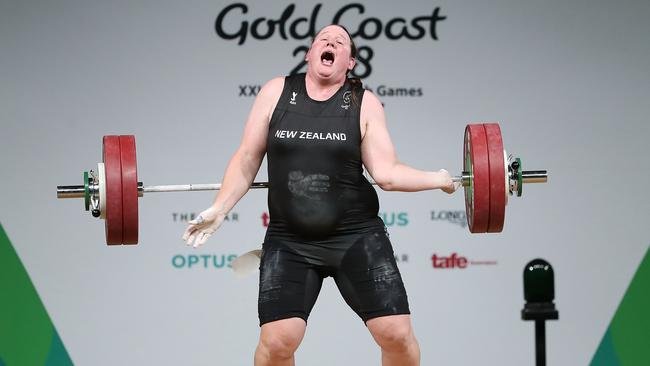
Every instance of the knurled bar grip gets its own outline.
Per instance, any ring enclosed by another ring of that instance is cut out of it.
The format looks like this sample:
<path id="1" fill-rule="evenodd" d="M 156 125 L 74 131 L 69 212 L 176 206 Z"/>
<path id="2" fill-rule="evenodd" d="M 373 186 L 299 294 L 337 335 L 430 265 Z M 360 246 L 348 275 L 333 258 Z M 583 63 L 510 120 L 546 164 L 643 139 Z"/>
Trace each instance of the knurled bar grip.
<path id="1" fill-rule="evenodd" d="M 145 186 L 139 181 L 139 191 L 143 193 L 172 192 L 208 191 L 220 190 L 222 185 L 221 183 L 194 184 L 170 185 L 157 185 Z M 57 198 L 61 199 L 74 198 L 83 198 L 85 189 L 83 185 L 71 185 L 67 186 L 57 186 Z M 263 189 L 268 188 L 269 184 L 268 182 L 252 182 L 250 189 Z M 463 176 L 455 176 L 451 178 L 455 182 L 462 182 L 465 184 L 470 178 L 468 174 Z M 91 188 L 94 189 L 98 189 L 96 182 Z M 373 185 L 377 185 L 377 183 L 371 180 L 368 181 Z"/>
<path id="2" fill-rule="evenodd" d="M 170 192 L 210 191 L 221 190 L 222 183 L 196 184 L 170 185 L 159 185 L 143 186 L 142 182 L 139 182 L 139 191 L 145 193 Z M 84 185 L 67 185 L 65 186 L 57 186 L 57 199 L 80 198 L 84 198 Z M 547 171 L 543 170 L 538 170 L 534 171 L 522 171 L 523 183 L 547 183 Z M 455 176 L 451 178 L 455 182 L 463 182 L 464 187 L 470 178 L 469 174 L 462 176 Z M 268 188 L 268 182 L 254 182 L 249 189 L 263 189 Z M 99 186 L 95 183 L 91 188 L 97 190 Z M 376 182 L 369 180 L 372 185 L 377 185 Z"/>

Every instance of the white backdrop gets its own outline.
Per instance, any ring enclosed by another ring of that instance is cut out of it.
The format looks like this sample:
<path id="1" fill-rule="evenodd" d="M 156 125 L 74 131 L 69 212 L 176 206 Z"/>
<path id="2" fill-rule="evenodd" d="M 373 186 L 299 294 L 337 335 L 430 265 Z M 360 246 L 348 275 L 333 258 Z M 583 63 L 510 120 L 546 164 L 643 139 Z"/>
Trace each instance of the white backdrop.
<path id="1" fill-rule="evenodd" d="M 438 41 L 431 38 L 430 22 L 420 22 L 426 34 L 420 40 L 355 37 L 356 44 L 372 49 L 371 74 L 363 81 L 378 93 L 379 86 L 422 89 L 422 96 L 381 96 L 400 159 L 416 167 L 461 172 L 463 127 L 469 122 L 500 121 L 507 150 L 522 158 L 524 169 L 549 169 L 549 184 L 524 187 L 524 197 L 510 200 L 503 234 L 472 235 L 454 220 L 433 220 L 439 212 L 464 210 L 463 194 L 379 192 L 382 214 L 388 219 L 400 217 L 389 229 L 408 293 L 424 365 L 525 365 L 534 362 L 533 324 L 519 319 L 523 305 L 522 270 L 527 261 L 540 256 L 554 265 L 559 321 L 547 324 L 548 361 L 553 365 L 585 365 L 591 359 L 648 245 L 648 183 L 650 68 L 650 3 L 643 1 L 557 1 L 531 2 L 503 1 L 363 2 L 364 14 L 354 7 L 345 12 L 341 21 L 354 33 L 365 19 L 375 17 L 385 26 L 394 18 L 404 18 L 412 35 L 418 30 L 409 23 L 416 17 L 431 17 L 436 7 L 445 19 L 435 22 Z M 140 199 L 140 244 L 135 247 L 106 247 L 103 223 L 84 212 L 81 200 L 55 200 L 55 185 L 80 184 L 83 170 L 94 169 L 101 158 L 102 134 L 136 134 L 140 178 L 146 185 L 219 181 L 231 154 L 237 147 L 253 96 L 240 96 L 240 86 L 259 85 L 294 68 L 303 56 L 292 52 L 309 41 L 282 37 L 277 28 L 269 39 L 257 40 L 248 32 L 244 44 L 218 37 L 214 21 L 230 1 L 160 1 L 112 2 L 3 0 L 0 4 L 0 203 L 0 220 L 25 265 L 74 363 L 81 365 L 147 364 L 250 365 L 257 340 L 257 278 L 237 279 L 222 261 L 260 245 L 264 232 L 262 215 L 266 210 L 266 192 L 253 191 L 242 199 L 223 228 L 201 250 L 188 249 L 180 240 L 187 216 L 206 208 L 214 193 L 152 194 Z M 346 306 L 330 279 L 326 281 L 296 359 L 302 365 L 379 364 L 379 351 L 361 321 Z M 246 2 L 247 13 L 235 8 L 225 16 L 224 30 L 231 33 L 261 17 L 278 19 L 292 2 Z M 298 17 L 314 18 L 317 29 L 331 22 L 335 13 L 350 2 L 299 2 L 285 25 L 286 32 Z M 431 255 L 448 256 L 454 253 L 471 261 L 496 261 L 496 265 L 470 265 L 464 269 L 433 269 Z M 187 263 L 194 254 L 200 261 L 189 268 Z M 264 164 L 257 180 L 267 179 Z M 307 22 L 297 28 L 305 33 Z"/>

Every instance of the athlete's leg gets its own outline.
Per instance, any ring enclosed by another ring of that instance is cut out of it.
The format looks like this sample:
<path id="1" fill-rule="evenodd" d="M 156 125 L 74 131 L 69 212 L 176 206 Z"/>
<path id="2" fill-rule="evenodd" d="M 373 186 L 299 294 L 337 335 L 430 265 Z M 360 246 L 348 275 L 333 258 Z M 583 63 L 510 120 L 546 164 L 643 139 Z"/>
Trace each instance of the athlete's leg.
<path id="1" fill-rule="evenodd" d="M 296 252 L 282 243 L 268 241 L 264 244 L 260 267 L 260 281 L 259 286 L 258 309 L 261 328 L 260 338 L 255 354 L 255 366 L 280 365 L 294 365 L 294 354 L 304 335 L 309 314 L 318 296 L 322 283 L 322 277 L 317 269 Z"/>
<path id="2" fill-rule="evenodd" d="M 387 234 L 383 232 L 375 232 L 360 237 L 350 247 L 342 259 L 339 269 L 335 276 L 336 283 L 341 293 L 349 305 L 365 322 L 373 337 L 381 348 L 383 365 L 419 365 L 419 347 L 412 330 L 407 295 L 394 257 L 394 253 Z"/>
<path id="3" fill-rule="evenodd" d="M 295 365 L 294 354 L 303 338 L 306 330 L 306 322 L 301 318 L 295 317 L 266 323 L 261 326 L 260 338 L 256 349 L 254 363 L 255 366 L 291 366 Z"/>
<path id="4" fill-rule="evenodd" d="M 381 348 L 383 366 L 415 366 L 420 364 L 420 351 L 418 343 L 414 335 L 411 323 L 410 315 L 391 315 L 371 319 L 365 322 L 374 339 Z"/>

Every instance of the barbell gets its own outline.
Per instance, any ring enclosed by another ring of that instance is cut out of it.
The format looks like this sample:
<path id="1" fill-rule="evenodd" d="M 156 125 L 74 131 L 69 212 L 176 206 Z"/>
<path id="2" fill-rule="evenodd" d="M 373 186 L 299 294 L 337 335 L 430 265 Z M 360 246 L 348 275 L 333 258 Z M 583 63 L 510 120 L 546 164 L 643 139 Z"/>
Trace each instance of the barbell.
<path id="1" fill-rule="evenodd" d="M 103 136 L 103 161 L 97 165 L 97 171 L 90 170 L 83 173 L 83 185 L 65 186 L 57 186 L 57 198 L 84 198 L 85 211 L 91 211 L 93 216 L 105 220 L 106 243 L 110 245 L 138 244 L 138 199 L 146 193 L 219 190 L 222 184 L 195 184 L 147 186 L 138 181 L 135 138 L 133 135 Z M 483 124 L 468 124 L 465 129 L 463 149 L 463 175 L 453 177 L 454 182 L 460 182 L 464 187 L 468 227 L 471 233 L 502 232 L 505 218 L 505 208 L 509 196 L 521 196 L 524 183 L 547 183 L 547 170 L 523 171 L 521 159 L 507 154 L 503 146 L 501 130 L 497 122 Z M 253 182 L 250 189 L 268 188 L 268 182 Z M 370 179 L 371 184 L 377 184 Z"/>

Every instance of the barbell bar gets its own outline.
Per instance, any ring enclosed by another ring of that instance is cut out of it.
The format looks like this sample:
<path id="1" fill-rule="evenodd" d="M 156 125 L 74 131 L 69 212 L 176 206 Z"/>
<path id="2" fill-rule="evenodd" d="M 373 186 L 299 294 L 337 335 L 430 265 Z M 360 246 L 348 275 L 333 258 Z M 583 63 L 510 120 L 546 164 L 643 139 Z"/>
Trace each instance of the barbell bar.
<path id="1" fill-rule="evenodd" d="M 57 199 L 84 198 L 84 207 L 94 216 L 105 220 L 106 243 L 110 245 L 138 244 L 138 198 L 147 193 L 168 192 L 209 191 L 221 189 L 221 183 L 205 184 L 156 185 L 146 186 L 137 180 L 137 166 L 135 140 L 133 135 L 103 136 L 103 162 L 98 164 L 96 172 L 92 170 L 85 172 L 83 185 L 57 186 Z M 497 123 L 467 124 L 465 129 L 463 149 L 463 173 L 451 178 L 456 182 L 460 182 L 464 188 L 468 227 L 471 233 L 502 232 L 505 219 L 505 208 L 509 196 L 521 196 L 524 183 L 546 183 L 548 178 L 547 170 L 523 171 L 520 158 L 508 155 L 504 149 L 501 131 Z M 269 182 L 253 182 L 250 189 L 269 188 Z M 377 185 L 372 179 L 368 179 L 371 184 Z"/>

